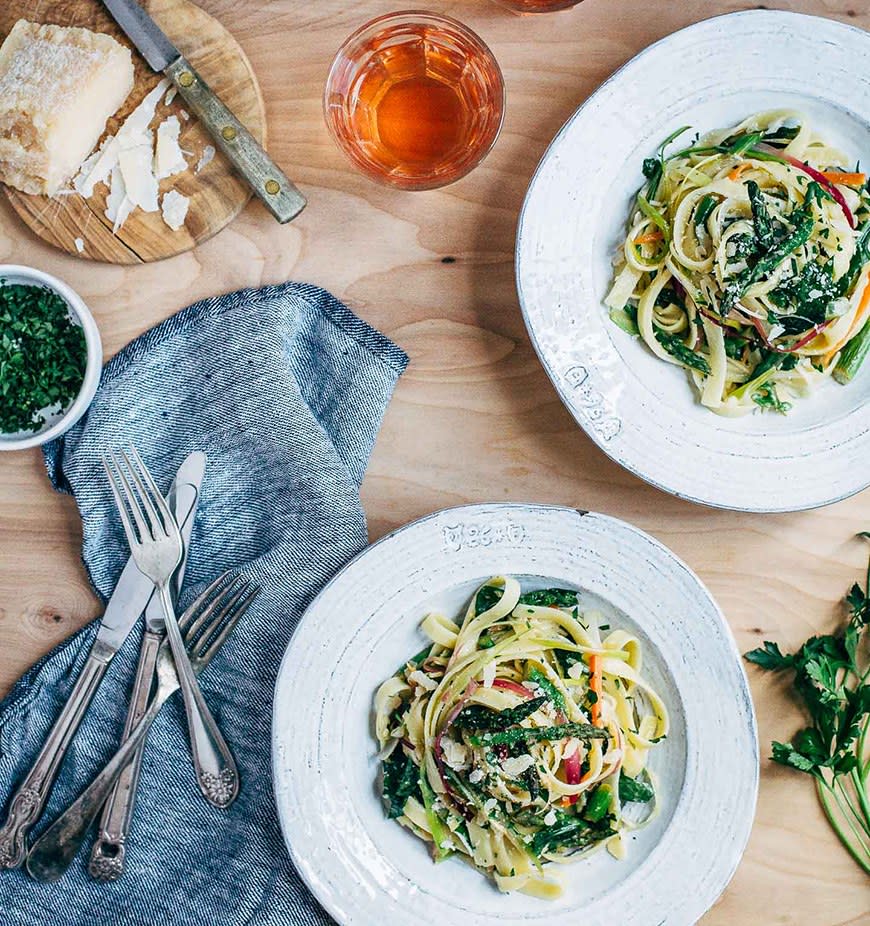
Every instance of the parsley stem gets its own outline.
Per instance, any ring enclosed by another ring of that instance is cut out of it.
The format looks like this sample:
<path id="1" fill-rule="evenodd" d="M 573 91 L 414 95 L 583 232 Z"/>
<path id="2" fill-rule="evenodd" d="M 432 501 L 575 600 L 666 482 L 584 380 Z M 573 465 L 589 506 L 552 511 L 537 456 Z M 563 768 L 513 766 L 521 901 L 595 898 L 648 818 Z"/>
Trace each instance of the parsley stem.
<path id="1" fill-rule="evenodd" d="M 838 799 L 830 786 L 823 778 L 817 776 L 816 781 L 817 793 L 830 824 L 846 849 L 856 862 L 866 873 L 870 874 L 870 851 L 860 838 L 856 830 L 852 827 L 853 833 L 861 849 L 856 848 L 844 831 L 838 819 L 835 815 L 831 802 L 831 795 Z"/>
<path id="2" fill-rule="evenodd" d="M 866 836 L 870 839 L 870 826 L 856 808 L 853 798 L 846 789 L 844 782 L 844 776 L 836 776 L 833 781 L 835 788 L 839 791 L 838 804 L 842 813 L 850 820 L 854 818 L 854 822 L 861 828 Z M 867 847 L 868 854 L 870 854 L 870 846 Z"/>
<path id="3" fill-rule="evenodd" d="M 864 818 L 864 827 L 870 836 L 870 802 L 868 799 L 865 787 L 866 782 L 858 768 L 852 770 L 851 775 L 852 780 Z"/>

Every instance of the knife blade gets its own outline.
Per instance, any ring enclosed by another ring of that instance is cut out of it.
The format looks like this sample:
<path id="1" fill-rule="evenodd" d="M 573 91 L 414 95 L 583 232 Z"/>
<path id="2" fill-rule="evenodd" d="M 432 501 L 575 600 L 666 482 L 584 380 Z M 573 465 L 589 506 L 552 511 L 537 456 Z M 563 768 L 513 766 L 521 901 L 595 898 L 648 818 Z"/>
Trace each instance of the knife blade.
<path id="1" fill-rule="evenodd" d="M 9 803 L 6 820 L 0 831 L 0 869 L 20 867 L 25 857 L 27 835 L 41 815 L 66 752 L 113 657 L 139 618 L 154 589 L 153 583 L 141 574 L 131 558 L 122 572 L 105 612 L 87 659 L 60 714 L 51 729 L 36 759 Z M 197 451 L 186 458 L 175 477 L 188 483 L 204 470 L 205 456 Z"/>
<path id="2" fill-rule="evenodd" d="M 295 218 L 306 206 L 306 199 L 269 156 L 262 147 L 209 87 L 140 4 L 134 0 L 102 0 L 105 6 L 117 23 L 153 70 L 164 73 L 176 86 L 180 94 L 226 156 L 277 220 L 283 224 Z"/>

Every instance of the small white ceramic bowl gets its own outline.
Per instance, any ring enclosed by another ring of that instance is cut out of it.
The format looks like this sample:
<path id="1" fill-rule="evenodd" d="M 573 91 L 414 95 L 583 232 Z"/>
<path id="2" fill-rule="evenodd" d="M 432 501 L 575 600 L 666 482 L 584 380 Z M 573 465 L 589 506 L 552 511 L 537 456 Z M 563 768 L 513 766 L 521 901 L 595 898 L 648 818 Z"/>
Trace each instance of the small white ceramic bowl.
<path id="1" fill-rule="evenodd" d="M 87 359 L 84 379 L 76 399 L 66 410 L 46 415 L 46 422 L 38 432 L 24 431 L 10 434 L 0 432 L 0 451 L 19 450 L 42 445 L 64 433 L 80 419 L 90 404 L 96 392 L 102 368 L 102 346 L 98 328 L 92 314 L 79 295 L 65 283 L 47 273 L 30 267 L 15 265 L 0 265 L 0 281 L 10 284 L 36 285 L 49 288 L 66 301 L 72 319 L 80 324 L 84 331 L 87 351 Z"/>

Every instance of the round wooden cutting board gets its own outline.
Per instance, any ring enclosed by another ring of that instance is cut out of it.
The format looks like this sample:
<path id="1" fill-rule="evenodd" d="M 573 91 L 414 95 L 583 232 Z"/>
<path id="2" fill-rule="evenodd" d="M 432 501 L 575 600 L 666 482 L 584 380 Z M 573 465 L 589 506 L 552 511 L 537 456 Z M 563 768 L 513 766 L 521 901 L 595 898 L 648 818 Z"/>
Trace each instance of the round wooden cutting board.
<path id="1" fill-rule="evenodd" d="M 243 208 L 252 194 L 247 185 L 238 177 L 219 150 L 200 172 L 194 171 L 206 146 L 216 146 L 194 117 L 184 120 L 185 102 L 178 96 L 168 105 L 161 101 L 153 125 L 168 115 L 177 114 L 182 126 L 180 144 L 190 165 L 187 171 L 160 181 L 161 194 L 172 188 L 191 199 L 184 227 L 174 232 L 163 222 L 160 212 L 146 213 L 137 208 L 115 235 L 105 213 L 107 185 L 99 184 L 89 200 L 76 193 L 49 197 L 28 195 L 8 187 L 2 187 L 16 212 L 41 239 L 74 255 L 93 260 L 122 264 L 156 261 L 188 250 L 222 230 Z M 251 65 L 240 46 L 219 22 L 188 0 L 144 0 L 143 6 L 231 110 L 263 145 L 266 139 L 265 112 L 261 93 Z M 4 38 L 18 18 L 67 26 L 78 26 L 110 34 L 129 47 L 129 42 L 98 0 L 56 0 L 48 5 L 40 0 L 5 0 L 0 5 L 0 38 Z M 135 85 L 123 108 L 108 123 L 107 132 L 112 134 L 163 76 L 154 73 L 134 50 Z"/>

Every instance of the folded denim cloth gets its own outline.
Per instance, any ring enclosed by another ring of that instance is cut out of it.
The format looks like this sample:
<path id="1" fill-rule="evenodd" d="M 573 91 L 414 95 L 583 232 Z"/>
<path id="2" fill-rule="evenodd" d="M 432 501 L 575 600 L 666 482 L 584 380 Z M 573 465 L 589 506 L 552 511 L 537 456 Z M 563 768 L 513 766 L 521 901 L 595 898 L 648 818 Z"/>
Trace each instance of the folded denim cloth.
<path id="1" fill-rule="evenodd" d="M 98 595 L 108 598 L 129 553 L 100 463 L 104 450 L 135 444 L 160 485 L 167 486 L 184 457 L 193 450 L 205 451 L 208 461 L 180 605 L 185 605 L 219 572 L 233 567 L 262 586 L 262 592 L 201 679 L 204 694 L 237 758 L 242 784 L 240 798 L 227 810 L 215 810 L 200 797 L 192 770 L 182 704 L 174 697 L 154 723 L 144 755 L 136 814 L 128 842 L 125 875 L 116 883 L 96 883 L 87 875 L 89 845 L 58 884 L 33 883 L 22 871 L 0 871 L 0 922 L 5 926 L 97 926 L 215 926 L 323 924 L 331 921 L 306 890 L 288 859 L 273 804 L 270 751 L 271 702 L 277 667 L 299 615 L 318 589 L 367 542 L 358 489 L 384 409 L 407 359 L 403 352 L 322 289 L 291 283 L 209 299 L 189 307 L 134 341 L 106 366 L 95 401 L 84 420 L 45 450 L 46 464 L 55 488 L 74 494 L 83 522 L 83 559 Z M 96 629 L 91 624 L 27 671 L 0 705 L 0 802 L 4 805 L 31 764 L 85 660 Z M 117 747 L 138 654 L 139 624 L 113 662 L 68 753 L 36 835 L 81 791 Z"/>

